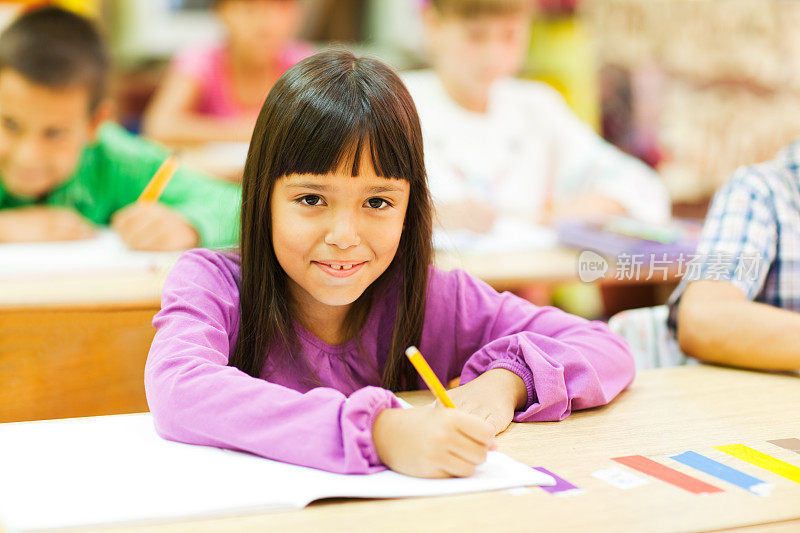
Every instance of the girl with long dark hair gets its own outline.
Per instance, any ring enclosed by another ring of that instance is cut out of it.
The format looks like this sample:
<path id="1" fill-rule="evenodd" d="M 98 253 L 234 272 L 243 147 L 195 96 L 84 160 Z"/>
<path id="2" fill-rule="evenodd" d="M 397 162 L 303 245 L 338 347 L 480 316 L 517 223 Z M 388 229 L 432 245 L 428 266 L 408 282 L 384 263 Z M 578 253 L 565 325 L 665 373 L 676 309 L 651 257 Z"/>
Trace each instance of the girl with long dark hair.
<path id="1" fill-rule="evenodd" d="M 167 439 L 248 451 L 268 458 L 339 472 L 368 474 L 388 467 L 406 474 L 427 477 L 466 476 L 483 462 L 495 436 L 513 421 L 560 420 L 573 410 L 605 404 L 632 381 L 635 367 L 627 346 L 601 323 L 592 323 L 551 308 L 539 308 L 508 293 L 500 294 L 462 271 L 444 272 L 431 266 L 431 203 L 426 182 L 420 126 L 412 99 L 395 73 L 381 62 L 340 51 L 319 53 L 288 70 L 271 90 L 258 118 L 244 172 L 240 249 L 232 253 L 194 250 L 182 255 L 164 286 L 161 310 L 153 322 L 157 330 L 144 373 L 147 396 L 158 432 Z M 460 378 L 462 385 L 449 392 L 458 409 L 431 407 L 404 410 L 393 392 L 424 387 L 403 353 L 409 345 L 418 345 L 441 380 Z"/>

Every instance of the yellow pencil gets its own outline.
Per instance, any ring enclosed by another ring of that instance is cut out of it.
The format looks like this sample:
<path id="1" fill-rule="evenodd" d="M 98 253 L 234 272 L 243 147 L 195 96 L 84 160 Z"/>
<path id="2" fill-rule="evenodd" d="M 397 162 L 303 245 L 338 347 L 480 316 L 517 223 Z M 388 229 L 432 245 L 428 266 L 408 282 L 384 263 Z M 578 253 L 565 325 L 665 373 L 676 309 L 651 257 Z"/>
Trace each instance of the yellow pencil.
<path id="1" fill-rule="evenodd" d="M 451 408 L 455 408 L 455 406 L 447 394 L 445 389 L 417 348 L 413 346 L 407 348 L 405 353 L 428 387 L 445 407 Z"/>
<path id="2" fill-rule="evenodd" d="M 178 162 L 176 156 L 169 156 L 162 164 L 156 172 L 138 199 L 138 203 L 151 204 L 156 202 L 175 173 L 178 167 Z"/>

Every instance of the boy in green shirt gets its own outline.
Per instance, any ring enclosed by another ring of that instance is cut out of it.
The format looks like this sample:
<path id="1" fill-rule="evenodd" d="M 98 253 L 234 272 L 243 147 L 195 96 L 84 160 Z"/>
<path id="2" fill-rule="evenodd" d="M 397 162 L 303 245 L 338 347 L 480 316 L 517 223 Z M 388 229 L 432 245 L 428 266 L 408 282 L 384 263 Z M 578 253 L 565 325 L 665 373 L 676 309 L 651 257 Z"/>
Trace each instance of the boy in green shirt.
<path id="1" fill-rule="evenodd" d="M 94 225 L 110 225 L 131 248 L 146 250 L 179 250 L 197 246 L 222 247 L 234 244 L 238 233 L 238 211 L 241 188 L 180 167 L 156 204 L 142 206 L 135 201 L 168 154 L 163 148 L 130 134 L 110 121 L 114 107 L 105 94 L 109 58 L 100 35 L 88 20 L 59 8 L 44 8 L 26 12 L 0 35 L 0 242 L 67 240 L 89 238 L 94 232 Z"/>

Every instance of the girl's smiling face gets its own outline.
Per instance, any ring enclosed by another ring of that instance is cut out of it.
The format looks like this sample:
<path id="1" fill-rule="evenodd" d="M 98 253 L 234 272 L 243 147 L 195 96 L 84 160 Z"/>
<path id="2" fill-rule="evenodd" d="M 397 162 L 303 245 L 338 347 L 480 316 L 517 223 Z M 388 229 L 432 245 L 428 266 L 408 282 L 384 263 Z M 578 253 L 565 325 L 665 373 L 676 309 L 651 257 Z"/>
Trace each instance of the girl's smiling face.
<path id="1" fill-rule="evenodd" d="M 363 161 L 357 177 L 353 177 L 349 164 L 328 175 L 292 174 L 276 180 L 271 198 L 272 236 L 275 254 L 279 263 L 287 275 L 290 294 L 299 314 L 317 316 L 322 312 L 347 310 L 388 267 L 395 256 L 402 234 L 411 185 L 405 180 L 379 177 L 366 161 L 368 156 Z"/>
<path id="2" fill-rule="evenodd" d="M 257 120 L 243 176 L 240 247 L 241 271 L 239 286 L 241 322 L 230 364 L 253 376 L 260 376 L 271 357 L 296 366 L 300 377 L 314 378 L 315 370 L 306 366 L 293 349 L 300 326 L 328 345 L 340 345 L 359 336 L 370 315 L 373 303 L 393 305 L 372 287 L 398 270 L 395 318 L 392 334 L 381 384 L 396 391 L 418 380 L 404 352 L 409 345 L 418 343 L 423 327 L 429 270 L 432 259 L 432 209 L 425 171 L 422 132 L 413 99 L 396 73 L 380 61 L 341 50 L 323 51 L 295 65 L 279 78 L 268 95 Z M 274 345 L 285 344 L 289 352 L 271 350 Z"/>

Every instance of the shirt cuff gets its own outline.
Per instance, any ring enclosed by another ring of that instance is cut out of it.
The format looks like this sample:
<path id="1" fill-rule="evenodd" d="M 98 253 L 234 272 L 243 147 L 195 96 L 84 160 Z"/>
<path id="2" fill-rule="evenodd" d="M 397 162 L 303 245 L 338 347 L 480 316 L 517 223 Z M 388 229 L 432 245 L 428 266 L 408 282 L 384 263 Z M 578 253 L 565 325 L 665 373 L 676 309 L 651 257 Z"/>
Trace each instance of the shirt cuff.
<path id="1" fill-rule="evenodd" d="M 536 400 L 533 375 L 529 367 L 525 364 L 519 361 L 509 360 L 494 360 L 488 367 L 485 372 L 498 368 L 504 369 L 514 373 L 522 379 L 525 385 L 527 392 L 527 401 L 524 407 L 516 411 L 521 412 L 527 410 Z"/>
<path id="2" fill-rule="evenodd" d="M 402 407 L 401 403 L 392 392 L 382 388 L 369 386 L 358 390 L 351 394 L 347 401 L 348 407 L 343 415 L 343 428 L 353 433 L 353 438 L 360 455 L 367 463 L 369 467 L 376 467 L 383 466 L 376 450 L 372 433 L 372 429 L 377 416 L 385 409 Z"/>

